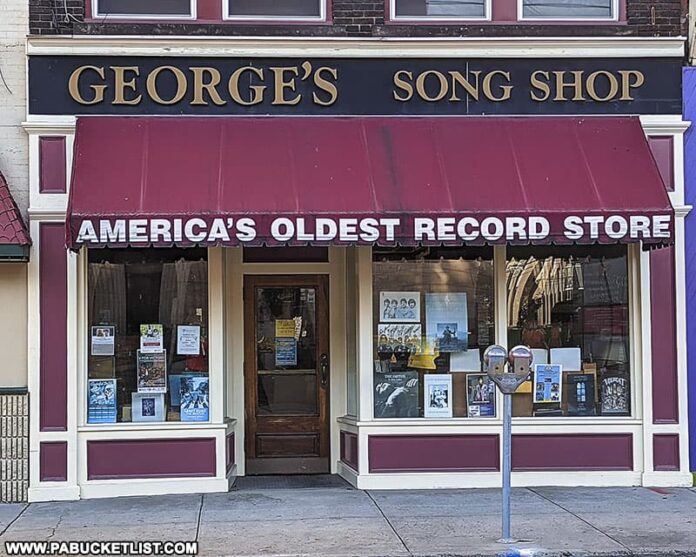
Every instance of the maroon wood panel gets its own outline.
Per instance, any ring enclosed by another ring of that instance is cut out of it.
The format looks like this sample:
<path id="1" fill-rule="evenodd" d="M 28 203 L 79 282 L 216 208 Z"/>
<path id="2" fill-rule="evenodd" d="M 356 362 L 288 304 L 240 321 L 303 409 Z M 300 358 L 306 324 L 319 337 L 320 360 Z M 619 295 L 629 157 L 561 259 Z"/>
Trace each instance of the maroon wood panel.
<path id="1" fill-rule="evenodd" d="M 218 21 L 222 21 L 222 2 L 219 0 L 197 0 L 197 20 Z"/>
<path id="2" fill-rule="evenodd" d="M 650 251 L 650 259 L 651 331 L 652 353 L 652 395 L 653 423 L 678 423 L 678 391 L 676 321 L 676 302 L 674 256 L 674 247 L 671 246 Z"/>
<path id="3" fill-rule="evenodd" d="M 655 471 L 678 471 L 680 467 L 679 434 L 655 434 L 653 437 L 653 467 Z"/>
<path id="4" fill-rule="evenodd" d="M 150 439 L 87 441 L 87 460 L 88 480 L 102 479 L 168 478 L 183 477 L 208 477 L 215 476 L 216 468 L 216 442 L 214 438 L 184 438 L 180 439 Z"/>
<path id="5" fill-rule="evenodd" d="M 513 435 L 512 446 L 512 469 L 516 471 L 537 471 L 570 470 L 582 471 L 597 470 L 633 470 L 633 444 L 632 433 L 620 434 L 546 434 Z"/>
<path id="6" fill-rule="evenodd" d="M 68 445 L 66 441 L 58 442 L 41 442 L 39 449 L 40 456 L 39 469 L 39 477 L 41 482 L 50 481 L 67 481 L 67 453 Z"/>
<path id="7" fill-rule="evenodd" d="M 368 459 L 370 472 L 424 472 L 441 471 L 445 472 L 466 471 L 496 471 L 500 469 L 499 441 L 498 435 L 394 435 L 388 436 L 374 435 L 368 437 Z"/>
<path id="8" fill-rule="evenodd" d="M 39 189 L 40 193 L 64 193 L 67 191 L 66 182 L 66 138 L 61 136 L 43 136 L 39 138 L 39 150 L 40 178 Z"/>
<path id="9" fill-rule="evenodd" d="M 233 432 L 226 437 L 226 469 L 228 473 L 235 463 L 235 436 Z"/>
<path id="10" fill-rule="evenodd" d="M 358 436 L 354 433 L 346 431 L 341 431 L 340 436 L 340 452 L 341 461 L 355 470 L 358 471 L 359 467 L 358 444 Z"/>
<path id="11" fill-rule="evenodd" d="M 660 174 L 668 191 L 674 191 L 675 186 L 674 175 L 674 143 L 673 136 L 649 136 L 648 141 L 649 145 L 656 162 Z"/>
<path id="12" fill-rule="evenodd" d="M 41 431 L 65 431 L 67 427 L 67 260 L 65 245 L 65 224 L 61 223 L 41 223 L 39 230 L 40 245 L 39 276 L 40 322 L 40 339 L 39 404 L 40 408 L 39 425 Z"/>

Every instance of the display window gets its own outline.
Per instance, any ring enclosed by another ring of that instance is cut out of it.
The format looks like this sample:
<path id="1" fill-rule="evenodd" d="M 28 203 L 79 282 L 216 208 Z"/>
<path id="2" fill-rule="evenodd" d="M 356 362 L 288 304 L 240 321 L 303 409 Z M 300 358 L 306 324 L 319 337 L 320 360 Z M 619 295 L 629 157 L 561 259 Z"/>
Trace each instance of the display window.
<path id="1" fill-rule="evenodd" d="M 612 19 L 616 17 L 617 4 L 617 0 L 521 0 L 522 4 L 522 18 L 539 19 L 549 18 L 552 19 Z"/>
<path id="2" fill-rule="evenodd" d="M 392 19 L 445 19 L 449 18 L 464 19 L 484 19 L 489 16 L 489 2 L 486 0 L 391 0 Z"/>
<path id="3" fill-rule="evenodd" d="M 208 311 L 208 274 L 207 249 L 110 249 L 88 250 L 88 368 L 86 422 L 90 424 L 124 422 L 209 422 Z"/>
<path id="4" fill-rule="evenodd" d="M 486 347 L 495 342 L 493 248 L 423 248 L 395 249 L 375 248 L 373 252 L 374 394 L 374 418 L 399 418 L 496 417 L 496 388 L 482 372 L 481 357 Z"/>
<path id="5" fill-rule="evenodd" d="M 508 345 L 524 344 L 532 348 L 534 361 L 529 380 L 522 385 L 513 396 L 513 416 L 631 416 L 631 378 L 628 257 L 626 246 L 576 246 L 572 247 L 508 247 L 507 252 L 507 301 Z"/>
<path id="6" fill-rule="evenodd" d="M 191 18 L 194 14 L 194 8 L 195 4 L 190 0 L 94 0 L 93 11 L 96 17 L 156 17 L 179 18 Z"/>

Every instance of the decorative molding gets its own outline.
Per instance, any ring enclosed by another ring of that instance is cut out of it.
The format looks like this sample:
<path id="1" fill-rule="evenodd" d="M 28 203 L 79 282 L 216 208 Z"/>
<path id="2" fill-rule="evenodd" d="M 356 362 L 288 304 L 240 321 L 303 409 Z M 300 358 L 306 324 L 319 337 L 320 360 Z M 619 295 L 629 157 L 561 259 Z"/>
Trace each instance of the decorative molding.
<path id="1" fill-rule="evenodd" d="M 568 58 L 637 57 L 684 57 L 686 38 L 603 37 L 599 38 L 582 37 L 496 38 L 384 38 L 364 39 L 360 38 L 228 37 L 202 37 L 189 36 L 163 37 L 139 36 L 87 36 L 31 37 L 27 38 L 27 54 L 31 56 L 49 55 L 194 56 L 232 57 L 237 56 L 271 56 L 275 57 L 316 56 L 340 58 L 398 56 L 403 58 L 428 56 L 452 58 L 466 57 L 475 58 L 511 57 L 515 58 L 550 57 Z"/>

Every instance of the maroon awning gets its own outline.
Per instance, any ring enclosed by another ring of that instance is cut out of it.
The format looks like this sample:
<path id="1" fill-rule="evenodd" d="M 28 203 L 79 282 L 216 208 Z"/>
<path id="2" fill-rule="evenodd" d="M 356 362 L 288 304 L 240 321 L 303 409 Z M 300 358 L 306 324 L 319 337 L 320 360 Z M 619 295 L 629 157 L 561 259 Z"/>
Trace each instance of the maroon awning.
<path id="1" fill-rule="evenodd" d="M 673 225 L 673 209 L 637 117 L 525 117 L 369 118 L 297 117 L 211 118 L 158 117 L 142 118 L 85 117 L 78 120 L 68 219 L 68 246 L 98 246 L 370 244 L 429 245 L 623 242 L 670 243 Z"/>

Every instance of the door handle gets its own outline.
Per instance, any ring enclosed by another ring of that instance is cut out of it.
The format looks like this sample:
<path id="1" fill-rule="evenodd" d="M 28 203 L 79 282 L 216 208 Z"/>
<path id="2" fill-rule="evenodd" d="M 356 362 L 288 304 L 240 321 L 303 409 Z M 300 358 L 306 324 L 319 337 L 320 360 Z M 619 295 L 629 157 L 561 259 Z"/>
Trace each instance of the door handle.
<path id="1" fill-rule="evenodd" d="M 328 382 L 329 366 L 329 360 L 327 354 L 323 353 L 320 357 L 320 375 L 321 373 L 320 379 L 322 388 L 326 388 Z"/>

